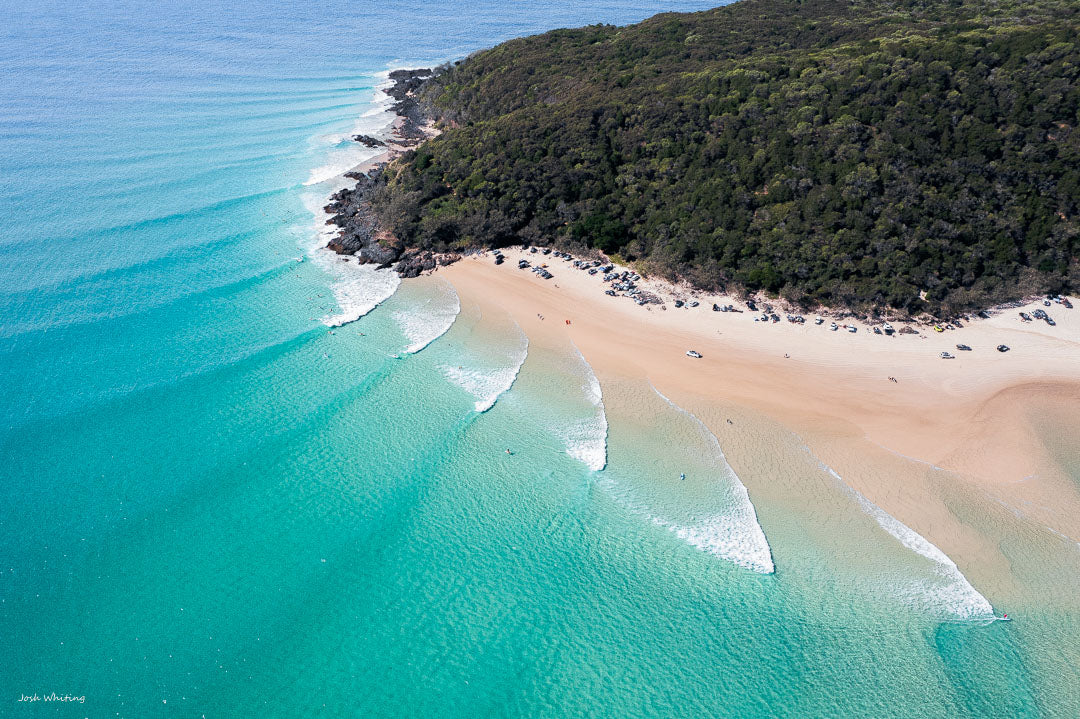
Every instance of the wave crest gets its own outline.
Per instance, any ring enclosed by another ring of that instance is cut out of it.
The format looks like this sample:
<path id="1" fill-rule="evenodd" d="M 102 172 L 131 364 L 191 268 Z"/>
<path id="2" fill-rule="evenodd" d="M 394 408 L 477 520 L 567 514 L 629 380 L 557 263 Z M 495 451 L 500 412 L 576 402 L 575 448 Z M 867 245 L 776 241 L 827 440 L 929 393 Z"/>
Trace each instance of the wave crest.
<path id="1" fill-rule="evenodd" d="M 322 319 L 323 324 L 332 327 L 338 327 L 354 321 L 367 314 L 395 293 L 401 281 L 397 273 L 390 269 L 378 270 L 372 265 L 357 265 L 349 263 L 342 269 L 338 269 L 338 265 L 345 263 L 334 263 L 332 267 L 335 280 L 330 287 L 340 310 L 338 314 L 328 316 Z"/>
<path id="2" fill-rule="evenodd" d="M 908 590 L 900 592 L 912 601 L 921 603 L 929 601 L 930 605 L 943 608 L 954 616 L 964 619 L 986 619 L 994 617 L 992 604 L 973 587 L 957 566 L 942 550 L 902 522 L 891 515 L 846 483 L 836 471 L 819 460 L 820 467 L 832 476 L 847 495 L 854 499 L 863 511 L 877 522 L 879 526 L 908 549 L 934 563 L 934 571 L 941 581 L 940 585 L 918 587 L 915 591 Z"/>
<path id="3" fill-rule="evenodd" d="M 518 328 L 520 335 L 520 343 L 509 353 L 507 365 L 490 369 L 467 368 L 463 366 L 440 365 L 440 370 L 447 379 L 476 398 L 474 408 L 477 413 L 485 412 L 493 407 L 501 395 L 512 387 L 527 357 L 529 344 L 527 336 Z"/>
<path id="4" fill-rule="evenodd" d="M 608 426 L 601 386 L 592 368 L 580 351 L 575 347 L 582 372 L 581 388 L 586 399 L 592 408 L 592 414 L 578 419 L 555 429 L 563 440 L 568 455 L 581 462 L 592 471 L 601 471 L 607 466 L 607 444 Z"/>
<path id="5" fill-rule="evenodd" d="M 680 524 L 653 517 L 653 522 L 668 529 L 695 547 L 758 573 L 771 574 L 775 572 L 775 566 L 767 539 L 759 523 L 755 509 L 745 486 L 728 462 L 717 437 L 696 416 L 677 405 L 653 386 L 654 392 L 672 408 L 692 420 L 712 447 L 721 465 L 724 480 L 717 485 L 726 510 L 705 517 L 692 524 Z"/>
<path id="6" fill-rule="evenodd" d="M 410 342 L 405 351 L 411 354 L 419 352 L 448 331 L 453 325 L 461 310 L 459 296 L 447 283 L 440 294 L 432 297 L 407 309 L 396 310 L 393 314 L 394 318 L 402 332 Z"/>

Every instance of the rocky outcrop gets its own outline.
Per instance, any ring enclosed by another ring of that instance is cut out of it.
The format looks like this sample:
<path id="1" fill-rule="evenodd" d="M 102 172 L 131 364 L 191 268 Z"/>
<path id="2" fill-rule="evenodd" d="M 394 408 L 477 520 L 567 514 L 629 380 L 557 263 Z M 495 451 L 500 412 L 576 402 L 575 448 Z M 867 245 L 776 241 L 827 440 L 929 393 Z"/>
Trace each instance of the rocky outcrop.
<path id="1" fill-rule="evenodd" d="M 353 136 L 353 140 L 370 148 L 381 147 L 386 147 L 386 143 L 383 141 L 369 135 L 364 135 L 362 134 Z"/>
<path id="2" fill-rule="evenodd" d="M 391 234 L 381 230 L 370 203 L 370 195 L 377 183 L 379 170 L 369 175 L 361 175 L 355 188 L 345 188 L 332 195 L 324 210 L 331 216 L 327 222 L 341 228 L 339 235 L 328 244 L 327 248 L 339 254 L 355 254 L 361 264 L 372 263 L 388 267 L 398 260 L 404 249 L 400 242 Z"/>
<path id="3" fill-rule="evenodd" d="M 341 227 L 339 235 L 326 246 L 337 254 L 355 254 L 374 242 L 378 227 L 370 206 L 368 195 L 373 184 L 371 178 L 362 175 L 356 187 L 343 189 L 332 195 L 328 204 L 323 209 L 331 216 L 327 223 Z"/>
<path id="4" fill-rule="evenodd" d="M 390 72 L 389 77 L 394 83 L 385 93 L 396 101 L 392 108 L 398 116 L 403 119 L 395 133 L 405 145 L 416 145 L 428 137 L 423 128 L 430 119 L 427 109 L 421 106 L 417 93 L 423 82 L 433 76 L 432 69 L 426 69 L 397 70 Z"/>
<path id="5" fill-rule="evenodd" d="M 407 250 L 395 236 L 381 229 L 371 205 L 371 196 L 380 182 L 381 166 L 368 172 L 352 171 L 345 176 L 358 181 L 354 187 L 343 189 L 333 194 L 324 209 L 331 216 L 326 223 L 340 227 L 340 234 L 328 243 L 327 249 L 342 255 L 355 255 L 361 264 L 373 263 L 382 268 L 392 268 L 403 277 L 415 277 L 442 264 L 449 264 L 461 258 L 456 255 L 438 255 L 429 251 Z M 434 74 L 428 69 L 396 70 L 389 74 L 394 84 L 385 92 L 396 101 L 393 107 L 399 118 L 394 127 L 392 145 L 368 135 L 357 135 L 353 139 L 369 147 L 389 147 L 387 158 L 391 158 L 403 148 L 420 144 L 428 135 L 424 128 L 429 118 L 416 99 L 416 92 L 423 82 Z"/>
<path id="6" fill-rule="evenodd" d="M 461 259 L 460 255 L 451 253 L 445 254 L 440 254 L 425 250 L 413 250 L 403 252 L 394 269 L 402 278 L 412 278 L 433 270 L 438 266 L 443 266 L 451 264 Z"/>

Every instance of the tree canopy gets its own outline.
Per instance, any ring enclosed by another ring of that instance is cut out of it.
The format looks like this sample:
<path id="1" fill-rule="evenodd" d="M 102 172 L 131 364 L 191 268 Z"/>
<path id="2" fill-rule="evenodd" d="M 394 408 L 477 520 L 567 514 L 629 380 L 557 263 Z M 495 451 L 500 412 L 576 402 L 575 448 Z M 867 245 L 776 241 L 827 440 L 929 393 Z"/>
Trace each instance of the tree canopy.
<path id="1" fill-rule="evenodd" d="M 702 13 L 659 15 L 637 25 L 560 30 L 503 43 L 446 68 L 421 88 L 421 97 L 446 130 L 384 171 L 372 202 L 381 222 L 409 245 L 441 250 L 523 243 L 597 247 L 650 271 L 708 289 L 763 290 L 805 304 L 955 313 L 1034 293 L 1076 290 L 1080 282 L 1080 3 L 1050 0 L 1012 1 L 746 0 Z"/>

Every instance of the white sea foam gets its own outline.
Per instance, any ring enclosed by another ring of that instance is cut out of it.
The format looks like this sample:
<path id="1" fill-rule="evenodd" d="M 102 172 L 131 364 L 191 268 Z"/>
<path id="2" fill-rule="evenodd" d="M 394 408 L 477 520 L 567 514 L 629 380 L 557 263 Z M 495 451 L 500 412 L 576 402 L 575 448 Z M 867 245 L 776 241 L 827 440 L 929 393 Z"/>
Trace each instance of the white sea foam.
<path id="1" fill-rule="evenodd" d="M 575 347 L 582 371 L 581 389 L 592 410 L 591 414 L 563 424 L 552 429 L 563 439 L 567 454 L 581 462 L 590 470 L 597 471 L 604 469 L 607 463 L 607 441 L 608 427 L 600 383 L 591 367 L 579 350 Z"/>
<path id="2" fill-rule="evenodd" d="M 384 148 L 370 148 L 351 139 L 356 135 L 364 134 L 386 139 L 397 115 L 392 111 L 393 99 L 384 91 L 391 86 L 387 72 L 378 74 L 381 78 L 370 101 L 374 106 L 357 117 L 352 128 L 348 132 L 322 135 L 312 138 L 312 143 L 318 147 L 331 147 L 325 163 L 310 170 L 308 179 L 302 184 L 306 186 L 321 184 L 338 178 L 351 169 L 385 152 Z"/>
<path id="3" fill-rule="evenodd" d="M 321 321 L 328 326 L 337 327 L 359 319 L 394 294 L 400 284 L 400 277 L 391 270 L 378 270 L 371 264 L 361 265 L 353 261 L 342 262 L 340 256 L 326 249 L 325 245 L 337 235 L 337 229 L 324 224 L 328 217 L 321 207 L 326 198 L 312 190 L 301 197 L 305 205 L 315 218 L 313 240 L 304 253 L 332 279 L 331 290 L 340 311 L 336 314 L 323 317 Z"/>
<path id="4" fill-rule="evenodd" d="M 718 439 L 696 416 L 680 407 L 653 387 L 654 392 L 674 409 L 692 420 L 708 440 L 721 464 L 723 479 L 717 486 L 717 497 L 724 504 L 724 511 L 710 515 L 691 524 L 681 524 L 650 516 L 653 522 L 668 529 L 693 546 L 756 572 L 770 575 L 775 569 L 770 547 L 757 518 L 756 511 L 745 487 L 726 459 Z"/>
<path id="5" fill-rule="evenodd" d="M 485 412 L 493 407 L 500 396 L 512 387 L 528 354 L 528 339 L 522 331 L 519 345 L 511 351 L 506 365 L 489 369 L 479 369 L 469 367 L 441 365 L 440 369 L 446 378 L 476 398 L 474 406 L 475 411 L 480 413 Z"/>
<path id="6" fill-rule="evenodd" d="M 306 186 L 321 184 L 335 179 L 357 166 L 372 159 L 385 152 L 383 148 L 369 148 L 355 142 L 353 147 L 343 148 L 332 157 L 329 162 L 310 170 L 308 179 L 302 184 Z"/>
<path id="7" fill-rule="evenodd" d="M 380 82 L 371 101 L 373 106 L 357 119 L 351 131 L 341 134 L 312 137 L 313 145 L 330 148 L 326 164 L 311 170 L 307 185 L 319 185 L 303 194 L 302 201 L 314 218 L 313 243 L 304 252 L 332 278 L 331 290 L 340 311 L 321 319 L 326 326 L 337 327 L 359 319 L 394 294 L 400 284 L 400 278 L 392 270 L 378 270 L 373 266 L 341 261 L 340 257 L 324 247 L 339 234 L 339 228 L 325 224 L 329 217 L 323 209 L 328 195 L 353 183 L 343 173 L 381 152 L 380 148 L 368 148 L 350 139 L 355 134 L 386 134 L 395 116 L 389 109 L 392 100 L 384 91 L 388 85 L 388 71 L 380 74 Z"/>
<path id="8" fill-rule="evenodd" d="M 454 323 L 460 311 L 460 303 L 457 293 L 447 283 L 438 296 L 432 297 L 419 304 L 394 312 L 394 319 L 410 342 L 405 351 L 409 353 L 417 353 L 447 332 Z"/>
<path id="9" fill-rule="evenodd" d="M 335 281 L 330 288 L 341 311 L 337 314 L 325 317 L 322 321 L 327 326 L 336 327 L 352 322 L 365 315 L 395 293 L 401 281 L 397 273 L 389 269 L 379 270 L 372 265 L 359 265 L 352 263 L 339 263 L 332 265 Z"/>
<path id="10" fill-rule="evenodd" d="M 985 619 L 993 617 L 993 609 L 989 601 L 974 588 L 951 559 L 937 547 L 905 524 L 889 514 L 845 482 L 835 470 L 818 460 L 820 467 L 834 478 L 846 494 L 855 499 L 860 508 L 906 548 L 933 562 L 934 570 L 940 581 L 930 584 L 918 585 L 903 592 L 911 601 L 921 603 L 926 602 L 935 607 L 943 608 L 950 614 L 963 619 Z"/>

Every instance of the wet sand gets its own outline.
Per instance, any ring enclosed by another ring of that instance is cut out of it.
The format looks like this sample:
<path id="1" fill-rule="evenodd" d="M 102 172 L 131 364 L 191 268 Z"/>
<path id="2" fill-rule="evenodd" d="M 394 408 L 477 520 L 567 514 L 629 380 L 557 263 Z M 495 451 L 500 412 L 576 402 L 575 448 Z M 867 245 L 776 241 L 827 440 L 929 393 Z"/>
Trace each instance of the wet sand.
<path id="1" fill-rule="evenodd" d="M 440 271 L 466 301 L 508 310 L 534 342 L 570 338 L 600 376 L 648 380 L 662 393 L 698 413 L 714 433 L 722 435 L 720 406 L 746 409 L 798 435 L 814 455 L 843 475 L 844 481 L 948 553 L 974 581 L 1007 590 L 1014 584 L 994 531 L 980 531 L 957 513 L 957 496 L 980 512 L 1001 512 L 1065 540 L 1080 541 L 1080 491 L 1047 441 L 1045 423 L 1049 406 L 1058 425 L 1078 427 L 1080 422 L 1080 308 L 1046 307 L 1058 326 L 1022 322 L 1017 312 L 1043 308 L 1040 301 L 941 333 L 920 326 L 920 335 L 875 335 L 861 322 L 855 334 L 813 324 L 809 313 L 806 325 L 779 323 L 754 322 L 755 313 L 712 312 L 712 303 L 746 305 L 731 298 L 697 294 L 698 308 L 676 310 L 671 297 L 692 297 L 688 290 L 653 281 L 638 283 L 668 300 L 662 305 L 637 306 L 629 298 L 605 296 L 603 281 L 559 259 L 510 249 L 505 263 L 497 267 L 490 256 L 472 256 Z M 546 262 L 555 278 L 546 281 L 516 264 L 523 257 L 536 264 Z M 731 464 L 751 466 L 753 458 L 734 455 Z M 701 360 L 685 356 L 689 348 L 702 353 Z M 971 353 L 954 349 L 958 342 L 972 346 Z M 948 350 L 958 358 L 942 360 L 938 353 Z M 997 352 L 999 343 L 1010 346 L 1010 352 Z"/>

